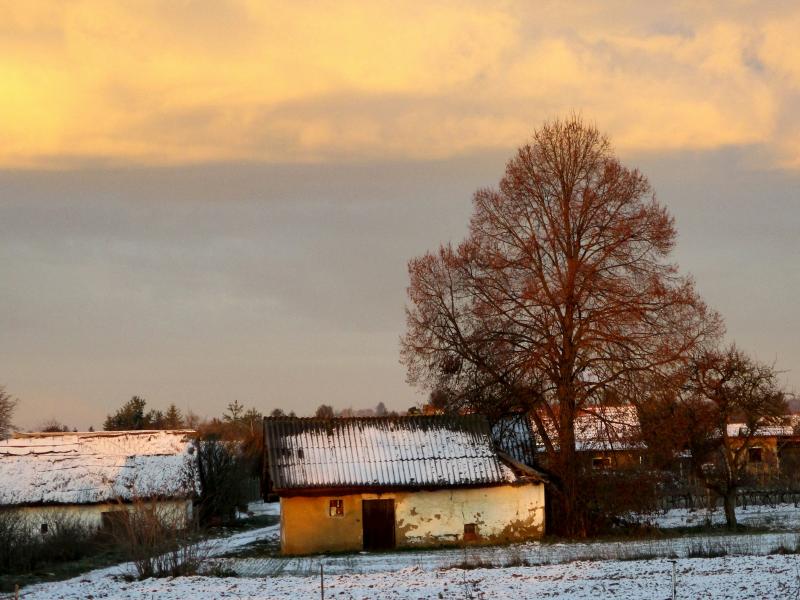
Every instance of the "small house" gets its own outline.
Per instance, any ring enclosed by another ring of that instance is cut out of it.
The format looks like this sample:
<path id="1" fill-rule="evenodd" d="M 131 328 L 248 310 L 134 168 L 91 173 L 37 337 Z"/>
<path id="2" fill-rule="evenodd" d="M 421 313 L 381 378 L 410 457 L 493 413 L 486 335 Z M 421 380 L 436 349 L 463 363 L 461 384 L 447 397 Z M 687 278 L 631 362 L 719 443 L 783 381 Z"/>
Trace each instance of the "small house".
<path id="1" fill-rule="evenodd" d="M 732 439 L 732 448 L 741 452 L 740 458 L 745 464 L 745 473 L 751 478 L 751 482 L 762 486 L 777 485 L 787 488 L 794 488 L 800 471 L 800 437 L 797 433 L 799 419 L 797 415 L 788 415 L 782 424 L 761 425 L 752 436 L 748 434 L 748 427 L 746 423 L 731 423 L 727 425 L 727 436 Z M 740 451 L 743 445 L 747 445 L 745 453 Z"/>
<path id="2" fill-rule="evenodd" d="M 265 418 L 265 493 L 279 495 L 281 506 L 281 547 L 284 554 L 298 555 L 315 553 L 518 541 L 540 538 L 545 532 L 545 496 L 544 475 L 495 448 L 488 422 L 478 415 L 456 416 L 420 416 L 314 419 L 298 418 Z"/>
<path id="3" fill-rule="evenodd" d="M 195 455 L 191 431 L 116 431 L 112 432 L 58 433 L 17 433 L 11 439 L 0 441 L 0 511 L 15 511 L 34 530 L 45 535 L 58 519 L 69 518 L 87 528 L 111 528 L 122 511 L 127 510 L 135 500 L 154 502 L 161 513 L 183 522 L 191 519 L 194 490 L 191 466 Z"/>

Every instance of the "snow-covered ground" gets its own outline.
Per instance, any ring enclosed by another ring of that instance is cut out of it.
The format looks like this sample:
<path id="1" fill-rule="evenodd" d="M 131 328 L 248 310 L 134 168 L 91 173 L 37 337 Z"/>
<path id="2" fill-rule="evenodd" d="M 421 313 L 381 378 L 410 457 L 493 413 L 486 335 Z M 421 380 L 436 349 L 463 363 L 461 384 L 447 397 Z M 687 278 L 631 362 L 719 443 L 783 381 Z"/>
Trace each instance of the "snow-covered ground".
<path id="1" fill-rule="evenodd" d="M 778 504 L 773 506 L 767 505 L 753 505 L 746 507 L 738 507 L 736 511 L 738 522 L 743 525 L 768 529 L 775 531 L 786 531 L 800 529 L 800 507 L 793 504 Z M 703 510 L 674 509 L 661 513 L 641 516 L 638 520 L 649 522 L 655 526 L 666 529 L 671 528 L 709 525 L 721 525 L 725 523 L 724 511 L 720 508 L 711 511 Z"/>
<path id="2" fill-rule="evenodd" d="M 351 574 L 372 574 L 410 568 L 432 571 L 453 568 L 463 565 L 502 567 L 517 565 L 541 566 L 588 560 L 619 560 L 624 561 L 655 558 L 684 558 L 692 556 L 722 555 L 733 556 L 761 556 L 785 550 L 794 551 L 800 544 L 800 534 L 786 532 L 749 535 L 709 535 L 640 540 L 545 543 L 536 542 L 512 545 L 408 551 L 393 553 L 363 553 L 326 556 L 233 558 L 215 560 L 218 566 L 244 577 L 317 576 L 321 563 L 327 573 L 340 575 Z"/>
<path id="3" fill-rule="evenodd" d="M 334 575 L 325 578 L 325 597 L 359 600 L 389 598 L 401 600 L 441 599 L 445 598 L 514 599 L 525 597 L 575 599 L 619 598 L 636 599 L 671 598 L 673 561 L 657 559 L 640 561 L 608 561 L 576 562 L 558 565 L 465 570 L 461 569 L 429 570 L 415 568 L 357 575 Z M 256 598 L 282 600 L 319 597 L 320 591 L 319 577 L 231 578 L 194 577 L 143 581 L 130 583 L 93 575 L 60 583 L 26 589 L 21 597 L 26 599 L 57 600 L 92 598 L 181 600 L 185 598 L 196 600 L 211 598 Z M 759 557 L 746 556 L 703 559 L 678 559 L 675 563 L 677 598 L 735 599 L 795 598 L 800 591 L 800 557 L 791 554 Z"/>
<path id="4" fill-rule="evenodd" d="M 280 528 L 277 524 L 206 542 L 209 564 L 235 571 L 240 577 L 195 577 L 127 582 L 120 576 L 130 572 L 130 564 L 97 570 L 65 582 L 36 585 L 24 589 L 20 598 L 50 600 L 74 598 L 187 598 L 252 597 L 281 599 L 318 597 L 320 563 L 325 571 L 326 597 L 355 599 L 500 598 L 538 597 L 549 598 L 671 598 L 673 564 L 676 568 L 678 598 L 800 598 L 800 555 L 779 553 L 784 549 L 795 551 L 800 547 L 800 510 L 792 505 L 751 508 L 738 510 L 741 522 L 777 529 L 767 533 L 740 535 L 698 535 L 642 540 L 518 544 L 511 546 L 289 558 L 278 557 L 236 558 L 235 553 L 254 543 L 277 542 Z M 659 516 L 658 525 L 669 527 L 702 524 L 705 513 L 675 510 Z M 259 515 L 278 515 L 278 504 L 255 503 L 247 511 Z M 718 558 L 690 558 L 698 555 Z"/>
<path id="5" fill-rule="evenodd" d="M 110 590 L 103 596 L 98 592 L 74 593 L 78 595 L 64 595 L 69 598 L 106 597 L 126 597 L 114 595 L 119 591 L 120 582 L 136 573 L 132 563 L 122 563 L 114 566 L 97 569 L 64 582 L 37 584 L 24 589 L 21 594 L 21 598 L 53 598 L 54 590 L 65 589 L 79 590 L 87 586 L 93 590 L 93 586 Z M 279 523 L 265 527 L 246 531 L 234 534 L 227 537 L 211 539 L 202 542 L 203 549 L 200 554 L 208 557 L 210 561 L 219 556 L 229 554 L 254 543 L 276 538 L 279 534 Z"/>
<path id="6" fill-rule="evenodd" d="M 237 519 L 245 519 L 253 517 L 269 516 L 278 517 L 280 516 L 280 502 L 264 502 L 259 500 L 259 501 L 250 502 L 247 507 L 247 511 L 244 513 L 237 511 Z"/>

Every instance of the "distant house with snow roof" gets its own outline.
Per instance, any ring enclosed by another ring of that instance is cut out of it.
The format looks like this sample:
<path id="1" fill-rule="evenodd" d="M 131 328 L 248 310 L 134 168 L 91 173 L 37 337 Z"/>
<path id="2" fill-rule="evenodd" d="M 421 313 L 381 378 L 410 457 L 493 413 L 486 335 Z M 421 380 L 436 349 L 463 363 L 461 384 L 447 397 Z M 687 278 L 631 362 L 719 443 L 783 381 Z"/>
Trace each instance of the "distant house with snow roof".
<path id="1" fill-rule="evenodd" d="M 400 547 L 419 547 L 471 543 L 490 543 L 537 539 L 545 533 L 545 475 L 499 450 L 493 442 L 488 422 L 478 415 L 457 416 L 423 416 L 318 419 L 292 418 L 266 418 L 264 422 L 266 491 L 281 496 L 281 546 L 283 554 L 307 554 L 331 551 L 379 550 Z"/>
<path id="2" fill-rule="evenodd" d="M 645 445 L 641 435 L 641 428 L 636 408 L 631 405 L 615 406 L 592 406 L 578 411 L 574 419 L 575 448 L 579 458 L 588 467 L 599 469 L 624 467 L 640 463 L 645 452 Z M 547 446 L 534 421 L 534 415 L 530 413 L 519 413 L 505 417 L 494 424 L 492 430 L 496 444 L 506 452 L 528 464 L 547 465 Z M 550 417 L 542 412 L 539 416 L 543 428 L 556 451 L 558 447 L 558 428 Z"/>
<path id="3" fill-rule="evenodd" d="M 745 471 L 754 482 L 763 485 L 782 482 L 786 487 L 795 488 L 800 472 L 800 415 L 787 415 L 782 423 L 759 426 L 753 435 L 749 435 L 746 423 L 731 423 L 727 425 L 727 436 L 733 440 L 732 448 L 747 444 L 746 452 L 742 454 L 741 459 L 746 462 Z"/>
<path id="4" fill-rule="evenodd" d="M 115 517 L 138 499 L 156 502 L 159 510 L 181 520 L 191 518 L 194 484 L 191 474 L 191 465 L 195 455 L 191 431 L 114 431 L 110 432 L 60 433 L 17 433 L 11 439 L 0 441 L 0 510 L 11 510 L 20 512 L 35 529 L 46 535 L 54 515 L 67 514 L 83 523 L 88 528 L 112 527 Z"/>

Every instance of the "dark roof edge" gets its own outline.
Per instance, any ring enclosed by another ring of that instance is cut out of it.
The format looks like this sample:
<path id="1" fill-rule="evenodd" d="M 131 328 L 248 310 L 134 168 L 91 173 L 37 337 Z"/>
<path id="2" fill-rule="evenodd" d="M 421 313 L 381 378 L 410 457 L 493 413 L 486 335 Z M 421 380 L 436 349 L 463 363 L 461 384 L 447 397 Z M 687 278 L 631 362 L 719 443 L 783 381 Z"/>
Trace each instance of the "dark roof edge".
<path id="1" fill-rule="evenodd" d="M 517 486 L 544 483 L 542 480 L 527 477 L 513 481 L 503 481 L 466 484 L 421 485 L 410 486 L 396 485 L 374 486 L 310 487 L 288 488 L 273 488 L 271 492 L 281 497 L 300 496 L 323 496 L 365 494 L 376 494 L 400 492 L 426 492 L 455 489 L 475 489 L 506 486 L 517 487 Z"/>
<path id="2" fill-rule="evenodd" d="M 510 467 L 528 477 L 536 479 L 544 483 L 550 483 L 550 477 L 544 472 L 516 460 L 506 453 L 496 448 L 495 447 L 495 452 L 499 459 L 506 463 Z"/>

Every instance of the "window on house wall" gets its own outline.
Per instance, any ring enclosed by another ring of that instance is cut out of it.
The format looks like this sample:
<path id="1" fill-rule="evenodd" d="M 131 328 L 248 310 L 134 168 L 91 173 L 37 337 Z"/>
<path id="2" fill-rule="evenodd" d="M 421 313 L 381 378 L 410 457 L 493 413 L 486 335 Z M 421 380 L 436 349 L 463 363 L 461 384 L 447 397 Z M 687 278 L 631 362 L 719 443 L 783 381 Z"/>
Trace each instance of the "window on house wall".
<path id="1" fill-rule="evenodd" d="M 344 515 L 343 499 L 331 499 L 329 505 L 329 516 L 333 517 L 342 516 Z"/>
<path id="2" fill-rule="evenodd" d="M 592 458 L 592 467 L 595 469 L 603 469 L 611 467 L 611 458 L 607 456 L 600 456 Z"/>
<path id="3" fill-rule="evenodd" d="M 48 524 L 46 523 L 42 523 L 40 527 L 40 530 L 41 534 L 47 534 L 49 529 Z"/>
<path id="4" fill-rule="evenodd" d="M 477 531 L 475 523 L 464 523 L 464 539 L 465 541 L 477 539 Z"/>
<path id="5" fill-rule="evenodd" d="M 748 458 L 749 462 L 754 463 L 762 463 L 763 459 L 762 447 L 752 447 L 748 449 Z"/>

